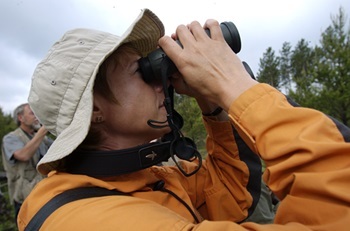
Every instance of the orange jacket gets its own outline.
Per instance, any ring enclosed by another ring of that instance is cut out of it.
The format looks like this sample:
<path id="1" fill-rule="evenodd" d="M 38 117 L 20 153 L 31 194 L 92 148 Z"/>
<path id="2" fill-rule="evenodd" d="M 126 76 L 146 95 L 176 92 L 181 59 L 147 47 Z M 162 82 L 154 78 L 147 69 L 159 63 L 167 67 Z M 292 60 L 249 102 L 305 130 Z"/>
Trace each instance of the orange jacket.
<path id="1" fill-rule="evenodd" d="M 232 105 L 229 111 L 231 122 L 220 122 L 204 118 L 208 134 L 207 147 L 209 154 L 200 171 L 187 179 L 174 167 L 153 167 L 133 173 L 102 180 L 80 175 L 75 175 L 52 171 L 47 178 L 37 185 L 22 206 L 18 219 L 19 230 L 23 230 L 33 216 L 47 201 L 59 193 L 68 189 L 86 186 L 98 186 L 110 189 L 116 189 L 132 196 L 110 196 L 78 200 L 67 204 L 55 211 L 44 223 L 41 230 L 191 230 L 309 230 L 348 230 L 350 226 L 350 189 L 349 185 L 350 169 L 350 147 L 333 121 L 323 114 L 317 111 L 300 107 L 296 108 L 291 106 L 282 94 L 265 84 L 258 84 L 239 97 Z M 268 185 L 282 201 L 276 215 L 275 224 L 261 225 L 249 222 L 239 224 L 234 222 L 242 221 L 247 215 L 247 210 L 251 205 L 252 199 L 246 188 L 249 175 L 247 165 L 239 159 L 237 146 L 234 141 L 231 124 L 235 127 L 248 145 L 265 160 L 267 167 L 264 178 Z M 201 221 L 198 225 L 187 208 L 169 193 L 153 190 L 154 184 L 160 180 L 164 180 L 166 189 L 173 192 L 191 207 Z M 185 168 L 192 168 L 195 163 L 188 163 Z"/>

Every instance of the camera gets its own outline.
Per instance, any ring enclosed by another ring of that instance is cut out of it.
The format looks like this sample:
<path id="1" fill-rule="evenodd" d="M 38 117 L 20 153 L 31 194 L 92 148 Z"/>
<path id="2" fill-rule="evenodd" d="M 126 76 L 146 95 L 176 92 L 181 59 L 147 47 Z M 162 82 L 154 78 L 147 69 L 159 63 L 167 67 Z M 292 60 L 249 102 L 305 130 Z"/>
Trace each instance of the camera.
<path id="1" fill-rule="evenodd" d="M 162 76 L 166 75 L 168 77 L 175 73 L 177 69 L 175 65 L 161 48 L 157 48 L 145 57 L 139 59 L 139 65 L 142 75 L 144 82 L 149 83 L 155 81 L 161 81 Z M 234 23 L 230 22 L 221 22 L 220 27 L 222 32 L 225 40 L 232 50 L 237 54 L 241 49 L 241 42 L 239 33 Z M 210 38 L 210 31 L 207 29 L 205 30 Z M 182 46 L 179 40 L 175 41 L 181 46 Z M 166 71 L 165 73 L 161 72 Z"/>

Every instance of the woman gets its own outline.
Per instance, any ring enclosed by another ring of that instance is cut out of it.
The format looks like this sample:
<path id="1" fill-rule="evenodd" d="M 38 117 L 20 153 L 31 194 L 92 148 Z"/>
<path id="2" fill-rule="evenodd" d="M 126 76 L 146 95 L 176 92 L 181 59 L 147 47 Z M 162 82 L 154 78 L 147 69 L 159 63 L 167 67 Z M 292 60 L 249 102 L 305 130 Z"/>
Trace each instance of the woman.
<path id="1" fill-rule="evenodd" d="M 49 131 L 57 136 L 47 155 L 39 162 L 38 171 L 49 176 L 37 186 L 22 206 L 18 220 L 20 230 L 24 230 L 32 218 L 49 200 L 63 192 L 78 188 L 101 188 L 121 192 L 119 196 L 92 197 L 73 201 L 55 210 L 43 223 L 41 230 L 225 230 L 330 230 L 345 230 L 349 221 L 349 187 L 344 187 L 350 174 L 348 154 L 350 147 L 332 120 L 316 110 L 292 107 L 282 94 L 268 85 L 258 83 L 251 79 L 238 58 L 225 42 L 217 21 L 208 20 L 204 26 L 211 31 L 210 39 L 197 21 L 186 26 L 179 26 L 173 38 L 164 35 L 163 25 L 153 13 L 146 9 L 120 38 L 100 31 L 80 29 L 67 32 L 53 47 L 46 58 L 38 66 L 34 74 L 29 100 L 34 112 Z M 154 160 L 161 161 L 165 152 L 173 154 L 174 141 L 183 140 L 178 137 L 177 125 L 170 119 L 166 89 L 169 83 L 144 82 L 138 60 L 157 48 L 158 43 L 177 67 L 180 74 L 174 74 L 171 83 L 177 92 L 195 97 L 204 115 L 203 120 L 208 134 L 207 145 L 208 156 L 201 166 L 199 158 L 189 158 L 193 162 L 183 161 L 177 167 L 149 166 Z M 264 159 L 267 165 L 265 179 L 269 187 L 281 200 L 275 224 L 261 225 L 249 222 L 241 223 L 247 216 L 253 200 L 247 188 L 249 173 L 247 166 L 240 158 L 239 148 L 234 136 L 233 125 L 247 144 Z M 166 136 L 172 134 L 172 138 L 152 143 L 156 139 Z M 173 39 L 180 40 L 183 46 L 179 46 Z M 169 127 L 163 124 L 167 120 Z"/>

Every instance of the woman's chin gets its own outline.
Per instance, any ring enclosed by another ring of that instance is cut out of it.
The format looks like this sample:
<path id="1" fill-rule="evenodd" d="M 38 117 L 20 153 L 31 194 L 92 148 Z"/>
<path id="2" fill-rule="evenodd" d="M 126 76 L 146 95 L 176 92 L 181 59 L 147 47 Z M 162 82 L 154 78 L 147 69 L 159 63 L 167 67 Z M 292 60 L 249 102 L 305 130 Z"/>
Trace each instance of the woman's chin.
<path id="1" fill-rule="evenodd" d="M 163 127 L 165 128 L 160 128 L 155 130 L 152 135 L 151 137 L 150 135 L 150 140 L 153 140 L 151 141 L 159 139 L 165 135 L 166 134 L 171 132 L 171 131 L 170 127 Z"/>

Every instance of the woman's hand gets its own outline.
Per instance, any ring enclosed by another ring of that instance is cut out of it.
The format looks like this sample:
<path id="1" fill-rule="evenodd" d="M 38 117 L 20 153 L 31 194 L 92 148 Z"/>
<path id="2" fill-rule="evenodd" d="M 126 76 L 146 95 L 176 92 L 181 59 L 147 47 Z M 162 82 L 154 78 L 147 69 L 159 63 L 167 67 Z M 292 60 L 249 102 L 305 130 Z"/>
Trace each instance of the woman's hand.
<path id="1" fill-rule="evenodd" d="M 245 69 L 241 61 L 228 45 L 224 39 L 218 22 L 214 20 L 208 20 L 203 28 L 208 28 L 211 33 L 211 38 L 206 34 L 204 30 L 198 22 L 193 22 L 187 26 L 179 25 L 173 38 L 180 40 L 183 48 L 178 45 L 171 37 L 165 36 L 159 40 L 159 44 L 176 66 L 181 74 L 174 75 L 172 82 L 177 92 L 181 94 L 189 95 L 198 99 L 207 101 L 220 106 L 227 111 L 234 100 L 243 92 L 257 83 L 250 76 Z"/>

